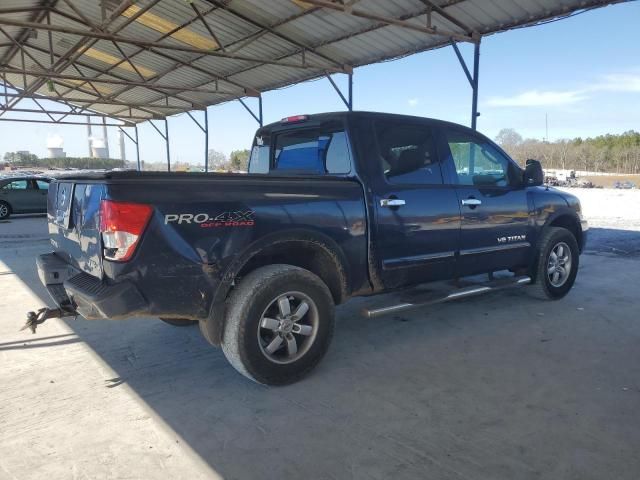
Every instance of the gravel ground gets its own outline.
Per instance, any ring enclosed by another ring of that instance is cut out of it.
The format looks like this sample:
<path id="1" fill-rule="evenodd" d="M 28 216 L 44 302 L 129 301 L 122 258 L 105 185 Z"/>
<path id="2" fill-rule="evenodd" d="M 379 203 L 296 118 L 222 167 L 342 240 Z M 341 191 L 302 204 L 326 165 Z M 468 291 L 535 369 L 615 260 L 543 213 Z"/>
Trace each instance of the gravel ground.
<path id="1" fill-rule="evenodd" d="M 577 196 L 581 202 L 584 216 L 589 220 L 590 230 L 587 243 L 586 251 L 590 253 L 619 255 L 636 257 L 640 256 L 640 190 L 594 189 L 561 189 Z"/>

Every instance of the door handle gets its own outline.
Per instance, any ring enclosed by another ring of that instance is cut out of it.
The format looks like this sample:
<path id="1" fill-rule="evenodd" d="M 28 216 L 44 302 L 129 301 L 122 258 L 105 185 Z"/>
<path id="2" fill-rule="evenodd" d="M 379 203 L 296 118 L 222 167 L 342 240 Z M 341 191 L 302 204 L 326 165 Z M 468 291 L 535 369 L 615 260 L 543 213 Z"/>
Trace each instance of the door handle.
<path id="1" fill-rule="evenodd" d="M 480 205 L 482 204 L 481 200 L 479 200 L 474 198 L 471 198 L 467 199 L 463 199 L 461 202 L 463 206 L 475 207 Z"/>
<path id="2" fill-rule="evenodd" d="M 405 200 L 393 198 L 389 198 L 391 199 L 381 199 L 379 204 L 383 207 L 397 207 L 402 206 L 406 204 Z"/>

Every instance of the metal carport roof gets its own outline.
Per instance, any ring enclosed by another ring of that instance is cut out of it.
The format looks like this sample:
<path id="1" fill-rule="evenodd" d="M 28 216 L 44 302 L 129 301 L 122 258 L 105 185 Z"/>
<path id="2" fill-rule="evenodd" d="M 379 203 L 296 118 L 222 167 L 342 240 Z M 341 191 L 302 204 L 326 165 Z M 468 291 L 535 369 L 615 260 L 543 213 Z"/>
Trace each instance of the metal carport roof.
<path id="1" fill-rule="evenodd" d="M 347 0 L 343 2 L 320 0 L 233 0 L 229 1 L 179 0 L 3 0 L 0 5 L 0 72 L 7 83 L 21 91 L 18 96 L 7 98 L 9 107 L 20 99 L 41 96 L 66 102 L 133 123 L 209 106 L 336 72 L 350 73 L 354 67 L 443 46 L 455 41 L 478 42 L 481 36 L 570 14 L 576 10 L 599 7 L 616 1 L 589 0 Z"/>

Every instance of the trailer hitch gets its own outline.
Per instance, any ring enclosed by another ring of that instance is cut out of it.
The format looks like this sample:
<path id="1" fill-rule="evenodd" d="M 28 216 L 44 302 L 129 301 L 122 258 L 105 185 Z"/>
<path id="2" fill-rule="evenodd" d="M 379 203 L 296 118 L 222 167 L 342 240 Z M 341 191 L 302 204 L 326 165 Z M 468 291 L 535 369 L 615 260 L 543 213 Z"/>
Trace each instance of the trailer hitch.
<path id="1" fill-rule="evenodd" d="M 53 318 L 61 318 L 73 316 L 76 317 L 77 313 L 74 311 L 61 308 L 51 309 L 47 307 L 43 307 L 36 312 L 32 311 L 27 313 L 27 320 L 24 326 L 19 330 L 22 331 L 28 328 L 32 330 L 32 334 L 35 334 L 38 325 L 43 323 L 47 320 Z"/>

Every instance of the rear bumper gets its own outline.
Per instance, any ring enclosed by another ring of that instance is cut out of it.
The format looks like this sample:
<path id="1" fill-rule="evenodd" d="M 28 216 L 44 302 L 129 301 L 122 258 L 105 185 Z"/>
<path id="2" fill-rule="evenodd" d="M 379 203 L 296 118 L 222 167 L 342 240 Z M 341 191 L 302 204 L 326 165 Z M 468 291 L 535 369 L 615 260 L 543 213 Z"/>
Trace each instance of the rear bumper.
<path id="1" fill-rule="evenodd" d="M 36 262 L 40 279 L 46 287 L 55 303 L 60 307 L 72 308 L 87 319 L 116 319 L 145 314 L 148 310 L 148 303 L 135 285 L 129 281 L 125 281 L 114 284 L 108 284 L 86 273 L 78 271 L 54 253 L 39 255 Z"/>

